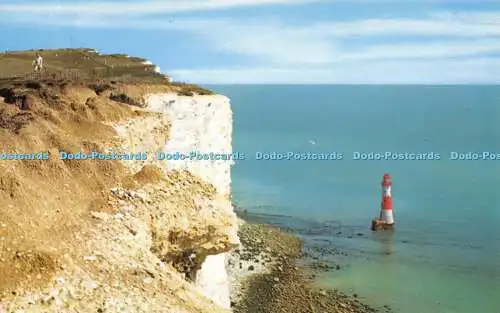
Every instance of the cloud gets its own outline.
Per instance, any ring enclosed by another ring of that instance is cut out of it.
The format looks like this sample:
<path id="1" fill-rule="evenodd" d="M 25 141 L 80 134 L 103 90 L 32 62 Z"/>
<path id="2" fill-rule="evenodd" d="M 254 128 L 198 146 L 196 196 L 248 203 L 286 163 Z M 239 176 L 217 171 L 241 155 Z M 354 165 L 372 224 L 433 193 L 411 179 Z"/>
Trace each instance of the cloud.
<path id="1" fill-rule="evenodd" d="M 378 43 L 372 44 L 364 43 L 353 48 L 349 44 L 337 39 L 332 39 L 320 34 L 311 34 L 296 32 L 285 27 L 265 27 L 261 25 L 248 28 L 238 28 L 228 31 L 224 28 L 220 31 L 214 31 L 204 34 L 203 38 L 208 40 L 215 50 L 228 53 L 250 56 L 266 64 L 298 66 L 319 66 L 350 61 L 370 61 L 408 59 L 441 59 L 500 54 L 500 40 L 488 38 L 482 39 L 458 40 L 448 39 L 420 41 L 411 42 L 412 38 L 396 43 Z"/>
<path id="2" fill-rule="evenodd" d="M 252 57 L 268 64 L 290 64 L 319 65 L 335 61 L 335 56 L 340 53 L 338 46 L 334 41 L 326 40 L 319 34 L 309 34 L 302 32 L 296 32 L 294 28 L 288 27 L 279 23 L 269 23 L 257 22 L 245 24 L 245 23 L 238 24 L 233 21 L 227 21 L 226 25 L 219 25 L 213 28 L 203 27 L 200 29 L 191 29 L 196 33 L 202 33 L 203 35 L 214 48 L 217 51 L 242 55 Z"/>
<path id="3" fill-rule="evenodd" d="M 269 83 L 282 84 L 461 84 L 480 83 L 488 84 L 499 80 L 497 75 L 500 71 L 500 59 L 482 58 L 483 59 L 436 61 L 432 60 L 412 61 L 356 62 L 346 62 L 320 69 L 284 68 L 236 68 L 230 69 L 224 68 L 194 69 L 177 69 L 169 72 L 175 80 L 208 84 L 265 84 Z"/>
<path id="4" fill-rule="evenodd" d="M 463 37 L 473 37 L 500 36 L 500 12 L 453 13 L 449 12 L 439 12 L 437 13 L 432 13 L 425 17 L 419 18 L 398 18 L 370 19 L 342 22 L 320 22 L 315 24 L 308 30 L 309 32 L 326 34 L 333 37 L 342 38 L 356 36 L 401 36 L 405 35 L 418 36 L 440 36 Z"/>
<path id="5" fill-rule="evenodd" d="M 187 0 L 179 1 L 175 0 L 159 1 L 150 1 L 140 1 L 118 2 L 106 1 L 78 3 L 58 2 L 7 4 L 0 4 L 0 12 L 38 14 L 54 13 L 63 14 L 74 13 L 72 14 L 111 15 L 115 16 L 122 15 L 139 15 L 192 12 L 199 11 L 219 10 L 240 7 L 271 5 L 288 5 L 305 4 L 317 2 L 324 2 L 324 0 Z"/>
<path id="6" fill-rule="evenodd" d="M 467 57 L 486 54 L 500 54 L 500 40 L 485 40 L 457 41 L 442 41 L 438 41 L 413 43 L 383 44 L 376 45 L 365 48 L 362 52 L 346 53 L 338 59 L 339 61 L 354 60 L 373 60 L 396 59 L 437 59 L 448 58 Z"/>

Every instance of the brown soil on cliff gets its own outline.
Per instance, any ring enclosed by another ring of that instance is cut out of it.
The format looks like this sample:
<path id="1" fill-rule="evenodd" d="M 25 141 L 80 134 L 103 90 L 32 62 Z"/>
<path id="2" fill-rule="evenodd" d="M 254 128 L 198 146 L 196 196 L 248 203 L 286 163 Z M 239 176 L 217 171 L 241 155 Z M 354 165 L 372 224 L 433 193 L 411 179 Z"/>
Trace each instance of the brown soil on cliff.
<path id="1" fill-rule="evenodd" d="M 152 165 L 145 165 L 139 172 L 134 175 L 134 177 L 138 182 L 142 184 L 151 183 L 157 183 L 164 179 L 166 179 L 165 178 L 162 171 L 156 166 Z"/>
<path id="2" fill-rule="evenodd" d="M 1 127 L 0 134 L 1 152 L 6 153 L 47 153 L 49 158 L 45 160 L 0 160 L 0 207 L 1 235 L 0 289 L 4 292 L 23 287 L 34 287 L 45 283 L 56 268 L 60 256 L 73 246 L 75 241 L 74 234 L 91 225 L 91 221 L 88 217 L 89 209 L 102 209 L 88 206 L 90 204 L 105 203 L 102 191 L 110 187 L 118 180 L 123 178 L 124 169 L 121 163 L 95 160 L 91 161 L 59 160 L 58 150 L 74 152 L 90 149 L 100 150 L 107 145 L 108 138 L 115 134 L 114 130 L 101 122 L 114 121 L 135 116 L 134 112 L 126 105 L 103 100 L 98 105 L 91 107 L 85 101 L 97 95 L 91 90 L 81 87 L 41 86 L 37 89 L 30 89 L 25 86 L 3 86 L 4 91 L 9 89 L 12 94 L 27 96 L 30 100 L 30 108 L 23 110 L 13 104 L 0 102 Z"/>

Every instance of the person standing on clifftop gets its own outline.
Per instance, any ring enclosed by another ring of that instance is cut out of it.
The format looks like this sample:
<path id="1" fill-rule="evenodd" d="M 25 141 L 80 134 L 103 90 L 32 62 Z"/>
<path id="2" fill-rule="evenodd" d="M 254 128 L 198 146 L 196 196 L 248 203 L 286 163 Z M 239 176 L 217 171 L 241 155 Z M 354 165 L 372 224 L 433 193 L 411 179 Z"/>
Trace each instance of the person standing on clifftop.
<path id="1" fill-rule="evenodd" d="M 42 56 L 38 53 L 37 52 L 35 60 L 33 62 L 34 70 L 37 72 L 42 70 L 43 66 L 43 60 Z"/>

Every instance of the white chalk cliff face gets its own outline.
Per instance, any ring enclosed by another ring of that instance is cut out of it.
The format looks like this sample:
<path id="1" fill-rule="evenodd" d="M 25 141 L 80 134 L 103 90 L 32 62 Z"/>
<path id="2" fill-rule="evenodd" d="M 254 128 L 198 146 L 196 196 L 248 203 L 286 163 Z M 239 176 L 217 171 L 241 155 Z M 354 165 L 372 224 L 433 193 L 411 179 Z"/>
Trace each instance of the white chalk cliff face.
<path id="1" fill-rule="evenodd" d="M 157 160 L 157 152 L 163 152 L 164 156 L 179 153 L 189 155 L 193 153 L 203 154 L 207 153 L 232 154 L 232 113 L 228 98 L 219 95 L 211 96 L 198 96 L 190 97 L 171 94 L 153 94 L 146 97 L 147 111 L 158 113 L 143 119 L 137 119 L 115 127 L 120 136 L 128 140 L 123 148 L 150 152 L 146 162 L 127 162 L 128 167 L 137 173 L 145 164 L 154 164 L 167 173 L 172 170 L 179 170 L 184 169 L 214 186 L 219 196 L 217 200 L 206 205 L 213 216 L 224 216 L 224 219 L 230 221 L 225 228 L 218 230 L 227 236 L 231 245 L 236 246 L 239 242 L 237 234 L 238 223 L 230 201 L 230 170 L 233 160 L 200 160 L 196 159 L 172 160 Z M 227 276 L 226 264 L 227 252 L 213 255 L 208 255 L 201 268 L 196 275 L 195 283 L 201 293 L 226 309 L 230 307 L 229 292 L 229 280 Z M 168 139 L 163 134 L 168 127 Z"/>
<path id="2" fill-rule="evenodd" d="M 202 96 L 188 97 L 169 94 L 158 94 L 147 97 L 147 109 L 150 111 L 163 113 L 167 115 L 172 123 L 168 141 L 164 148 L 164 152 L 173 153 L 177 152 L 189 154 L 193 152 L 208 153 L 232 153 L 232 113 L 228 98 L 219 95 L 215 96 Z M 213 184 L 219 193 L 226 196 L 230 195 L 230 169 L 233 162 L 224 160 L 173 160 L 166 162 L 169 169 L 187 169 L 201 178 Z"/>
<path id="3" fill-rule="evenodd" d="M 148 110 L 167 114 L 171 122 L 170 138 L 164 148 L 164 153 L 183 153 L 187 154 L 196 153 L 219 153 L 232 154 L 232 113 L 228 98 L 221 96 L 204 96 L 186 97 L 167 94 L 150 95 L 147 100 Z M 225 266 L 227 253 L 224 253 L 207 257 L 196 277 L 196 284 L 205 295 L 224 307 L 230 308 L 229 291 L 229 282 Z M 167 169 L 186 169 L 195 175 L 211 183 L 221 195 L 229 198 L 231 180 L 230 169 L 233 162 L 226 160 L 188 160 L 167 160 Z M 229 200 L 225 206 L 219 208 L 234 214 Z M 235 223 L 233 237 L 236 244 L 237 240 L 237 224 Z"/>

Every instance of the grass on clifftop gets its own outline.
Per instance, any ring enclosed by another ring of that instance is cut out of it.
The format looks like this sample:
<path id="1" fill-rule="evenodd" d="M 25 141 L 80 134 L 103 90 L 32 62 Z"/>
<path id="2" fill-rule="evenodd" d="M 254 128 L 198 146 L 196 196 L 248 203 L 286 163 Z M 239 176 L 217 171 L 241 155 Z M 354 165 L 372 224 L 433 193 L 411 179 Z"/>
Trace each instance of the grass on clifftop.
<path id="1" fill-rule="evenodd" d="M 32 50 L 26 51 L 8 51 L 0 54 L 0 84 L 5 83 L 47 80 L 63 82 L 70 84 L 85 84 L 104 85 L 112 83 L 135 84 L 159 84 L 172 86 L 182 96 L 209 95 L 214 93 L 197 85 L 177 82 L 172 82 L 168 76 L 155 72 L 155 65 L 147 63 L 146 59 L 120 54 L 102 55 L 91 49 L 77 49 Z M 44 70 L 40 73 L 34 73 L 32 64 L 37 52 L 44 58 Z"/>

